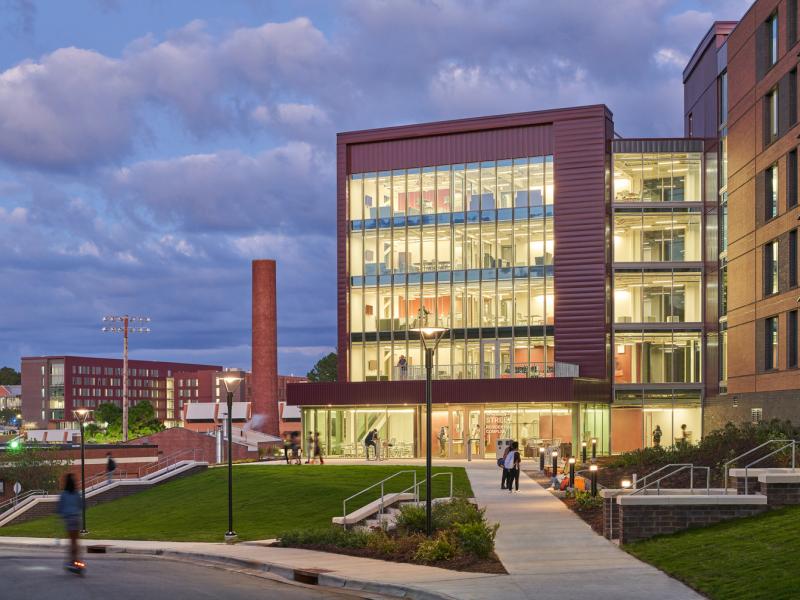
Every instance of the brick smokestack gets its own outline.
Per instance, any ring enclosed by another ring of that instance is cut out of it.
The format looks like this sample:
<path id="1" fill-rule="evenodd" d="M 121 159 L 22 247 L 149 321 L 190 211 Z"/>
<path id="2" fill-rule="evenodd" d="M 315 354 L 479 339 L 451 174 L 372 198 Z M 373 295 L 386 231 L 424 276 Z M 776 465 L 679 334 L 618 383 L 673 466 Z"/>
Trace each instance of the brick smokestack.
<path id="1" fill-rule="evenodd" d="M 253 260 L 252 265 L 252 409 L 253 416 L 252 429 L 279 436 L 277 350 L 276 262 L 272 260 Z"/>

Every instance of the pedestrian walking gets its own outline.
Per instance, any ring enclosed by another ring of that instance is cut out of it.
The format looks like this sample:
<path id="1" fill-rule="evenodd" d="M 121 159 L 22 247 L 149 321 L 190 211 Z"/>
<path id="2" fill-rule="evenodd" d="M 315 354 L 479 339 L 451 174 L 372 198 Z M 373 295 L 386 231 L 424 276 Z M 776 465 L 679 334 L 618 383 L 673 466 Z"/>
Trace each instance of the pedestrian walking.
<path id="1" fill-rule="evenodd" d="M 75 479 L 72 473 L 68 473 L 65 478 L 64 487 L 60 495 L 57 507 L 57 511 L 62 519 L 70 541 L 68 560 L 65 564 L 65 568 L 72 569 L 82 569 L 85 565 L 80 561 L 78 537 L 81 525 L 82 503 L 81 495 L 77 492 L 76 487 Z"/>
<path id="2" fill-rule="evenodd" d="M 293 431 L 291 434 L 291 445 L 292 457 L 294 464 L 299 465 L 301 461 L 300 456 L 300 433 L 297 431 Z"/>
<path id="3" fill-rule="evenodd" d="M 312 461 L 314 454 L 313 455 L 314 445 L 314 438 L 312 433 L 309 433 L 307 441 L 306 451 L 306 459 L 305 463 L 308 464 Z"/>
<path id="4" fill-rule="evenodd" d="M 287 466 L 290 462 L 289 456 L 292 448 L 291 438 L 289 434 L 285 432 L 283 441 L 284 447 L 284 455 Z"/>
<path id="5" fill-rule="evenodd" d="M 112 482 L 114 473 L 116 469 L 116 463 L 113 458 L 111 452 L 108 452 L 107 455 L 106 470 L 108 484 Z"/>
<path id="6" fill-rule="evenodd" d="M 314 462 L 318 457 L 320 465 L 324 464 L 322 449 L 320 441 L 320 436 L 319 432 L 315 432 L 313 440 L 313 452 Z"/>
<path id="7" fill-rule="evenodd" d="M 515 486 L 516 491 L 519 491 L 519 482 L 521 459 L 519 451 L 519 445 L 516 441 L 511 444 L 510 450 L 506 456 L 504 464 L 505 468 L 508 472 L 506 479 L 507 486 L 510 493 L 512 492 L 512 485 Z"/>
<path id="8" fill-rule="evenodd" d="M 374 450 L 375 456 L 377 460 L 377 447 L 375 441 L 377 434 L 377 429 L 373 429 L 367 433 L 367 435 L 364 440 L 366 460 L 370 460 L 369 455 L 369 450 L 371 446 Z"/>

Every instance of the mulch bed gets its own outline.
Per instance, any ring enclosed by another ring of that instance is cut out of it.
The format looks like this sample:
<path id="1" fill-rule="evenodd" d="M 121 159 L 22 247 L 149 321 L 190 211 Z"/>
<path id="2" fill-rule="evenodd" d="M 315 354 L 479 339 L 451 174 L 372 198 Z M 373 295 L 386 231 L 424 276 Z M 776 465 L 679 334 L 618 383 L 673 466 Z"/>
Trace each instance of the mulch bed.
<path id="1" fill-rule="evenodd" d="M 602 535 L 603 531 L 603 511 L 602 506 L 594 508 L 584 508 L 579 506 L 574 498 L 567 498 L 563 492 L 555 492 L 549 490 L 551 483 L 551 478 L 544 476 L 539 470 L 523 470 L 527 475 L 537 483 L 557 497 L 583 520 L 597 533 Z"/>
<path id="2" fill-rule="evenodd" d="M 421 564 L 413 560 L 418 541 L 413 538 L 407 538 L 410 543 L 401 545 L 396 554 L 388 555 L 375 548 L 343 548 L 337 546 L 308 544 L 294 545 L 290 547 L 355 556 L 402 563 Z M 432 566 L 457 571 L 497 574 L 508 574 L 497 556 L 493 553 L 490 557 L 486 559 L 464 556 L 457 556 L 450 560 L 427 563 L 422 566 Z"/>

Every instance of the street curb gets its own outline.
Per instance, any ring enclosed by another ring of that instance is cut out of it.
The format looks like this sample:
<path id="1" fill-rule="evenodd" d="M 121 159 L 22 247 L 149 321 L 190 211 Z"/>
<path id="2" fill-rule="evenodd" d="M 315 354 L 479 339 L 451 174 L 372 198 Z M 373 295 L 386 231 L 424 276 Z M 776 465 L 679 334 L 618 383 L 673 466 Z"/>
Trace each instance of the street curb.
<path id="1" fill-rule="evenodd" d="M 310 571 L 306 569 L 296 569 L 274 563 L 229 557 L 221 555 L 165 549 L 131 548 L 119 545 L 104 545 L 105 553 L 123 554 L 171 558 L 188 560 L 192 559 L 271 574 L 284 579 L 288 583 L 302 583 L 298 576 Z M 377 594 L 411 600 L 459 600 L 447 594 L 421 589 L 409 585 L 393 584 L 386 584 L 322 573 L 318 573 L 316 587 L 324 587 L 335 590 L 350 590 Z M 24 543 L 6 542 L 0 539 L 0 546 L 20 548 L 46 548 L 51 549 L 57 547 L 52 543 Z"/>

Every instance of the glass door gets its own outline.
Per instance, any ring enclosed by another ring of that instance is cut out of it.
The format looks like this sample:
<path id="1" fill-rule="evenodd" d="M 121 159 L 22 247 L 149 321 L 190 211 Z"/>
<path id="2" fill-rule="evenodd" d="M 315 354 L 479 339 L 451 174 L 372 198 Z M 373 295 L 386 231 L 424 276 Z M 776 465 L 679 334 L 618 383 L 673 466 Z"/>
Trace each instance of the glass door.
<path id="1" fill-rule="evenodd" d="M 449 458 L 466 458 L 466 445 L 468 437 L 468 431 L 465 430 L 465 410 L 461 407 L 450 407 L 450 426 L 449 430 L 450 434 L 449 439 L 450 444 L 449 453 Z"/>
<path id="2" fill-rule="evenodd" d="M 484 457 L 484 450 L 485 444 L 484 435 L 484 429 L 482 421 L 482 411 L 479 409 L 469 409 L 468 430 L 469 437 L 467 442 L 472 458 L 475 459 Z"/>

